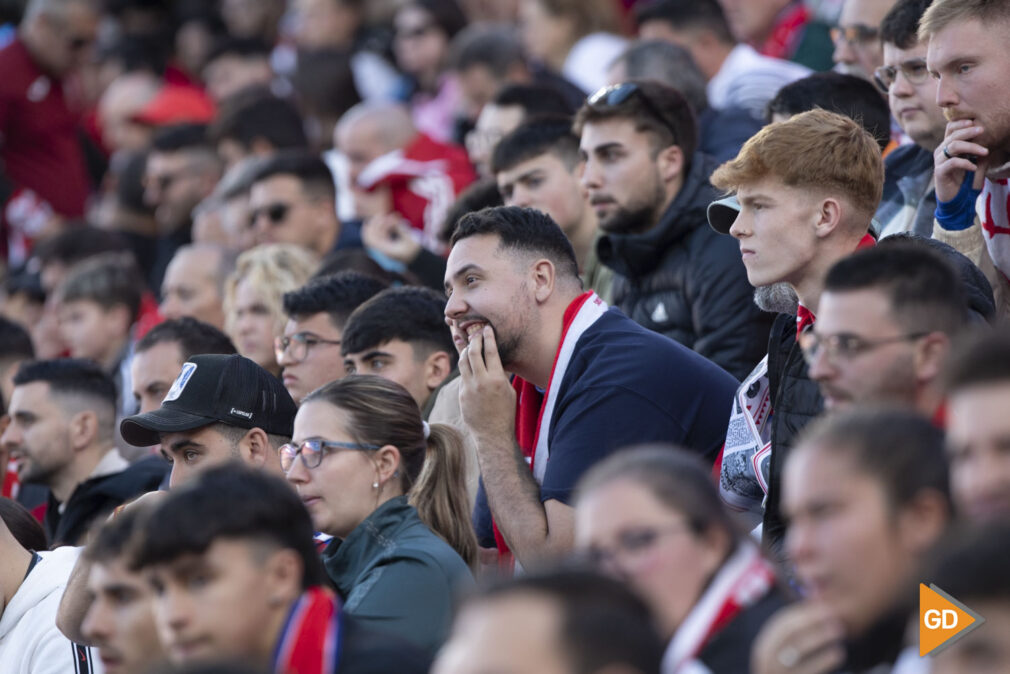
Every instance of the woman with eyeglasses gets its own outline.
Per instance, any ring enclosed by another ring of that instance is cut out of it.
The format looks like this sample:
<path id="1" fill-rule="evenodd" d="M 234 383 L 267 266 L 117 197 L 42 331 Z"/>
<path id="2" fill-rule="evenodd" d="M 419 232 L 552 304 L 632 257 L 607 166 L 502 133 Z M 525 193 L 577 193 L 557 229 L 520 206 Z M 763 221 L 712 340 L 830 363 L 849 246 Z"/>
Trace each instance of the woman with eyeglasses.
<path id="1" fill-rule="evenodd" d="M 707 468 L 687 452 L 660 445 L 648 446 L 617 453 L 588 471 L 578 486 L 575 513 L 576 547 L 590 564 L 625 581 L 651 605 L 661 636 L 670 641 L 663 659 L 663 674 L 693 671 L 738 674 L 749 671 L 750 646 L 764 622 L 786 603 L 785 593 L 778 584 L 773 566 L 760 555 L 757 545 L 737 530 L 722 504 Z"/>
<path id="2" fill-rule="evenodd" d="M 433 653 L 449 634 L 454 594 L 473 585 L 470 567 L 476 562 L 477 544 L 470 521 L 461 439 L 453 429 L 438 424 L 427 427 L 411 394 L 397 384 L 375 376 L 362 375 L 345 378 L 316 389 L 304 399 L 295 419 L 293 441 L 280 449 L 281 466 L 303 500 L 317 529 L 335 538 L 323 551 L 323 562 L 344 603 L 344 610 L 376 630 L 396 634 Z"/>

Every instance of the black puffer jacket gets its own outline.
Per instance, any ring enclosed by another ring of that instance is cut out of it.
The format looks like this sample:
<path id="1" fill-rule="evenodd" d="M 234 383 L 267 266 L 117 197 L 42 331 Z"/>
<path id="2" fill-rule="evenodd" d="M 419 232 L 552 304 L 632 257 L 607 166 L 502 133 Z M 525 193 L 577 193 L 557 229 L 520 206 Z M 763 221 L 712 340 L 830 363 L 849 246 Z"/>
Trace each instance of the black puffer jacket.
<path id="1" fill-rule="evenodd" d="M 638 234 L 608 234 L 600 237 L 597 246 L 600 261 L 615 271 L 613 294 L 615 305 L 639 324 L 674 339 L 720 365 L 739 380 L 751 371 L 764 355 L 773 315 L 761 312 L 753 303 L 753 289 L 748 281 L 737 243 L 732 237 L 716 233 L 707 225 L 706 212 L 708 204 L 721 197 L 707 180 L 715 167 L 714 160 L 697 153 L 682 188 L 655 227 Z"/>

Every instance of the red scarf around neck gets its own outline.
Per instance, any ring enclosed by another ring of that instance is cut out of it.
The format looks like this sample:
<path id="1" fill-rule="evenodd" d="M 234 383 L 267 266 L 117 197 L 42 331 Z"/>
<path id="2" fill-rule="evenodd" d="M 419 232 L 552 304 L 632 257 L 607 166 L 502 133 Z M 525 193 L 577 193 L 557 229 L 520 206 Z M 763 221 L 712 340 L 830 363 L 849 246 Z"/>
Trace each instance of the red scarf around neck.
<path id="1" fill-rule="evenodd" d="M 316 586 L 310 589 L 300 597 L 293 607 L 280 637 L 275 653 L 273 668 L 274 674 L 335 674 L 343 637 L 340 600 L 331 589 Z"/>

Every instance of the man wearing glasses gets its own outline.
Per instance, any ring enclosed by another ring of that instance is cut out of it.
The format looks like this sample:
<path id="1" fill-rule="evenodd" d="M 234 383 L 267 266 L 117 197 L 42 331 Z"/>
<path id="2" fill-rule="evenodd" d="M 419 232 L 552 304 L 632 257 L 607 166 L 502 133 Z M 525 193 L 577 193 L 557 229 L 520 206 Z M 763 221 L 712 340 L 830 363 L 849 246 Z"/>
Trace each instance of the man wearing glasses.
<path id="1" fill-rule="evenodd" d="M 831 36 L 834 46 L 833 58 L 836 70 L 843 73 L 857 76 L 872 81 L 875 70 L 883 63 L 882 45 L 879 28 L 884 17 L 895 4 L 895 0 L 845 0 L 839 17 L 838 26 L 831 30 Z"/>

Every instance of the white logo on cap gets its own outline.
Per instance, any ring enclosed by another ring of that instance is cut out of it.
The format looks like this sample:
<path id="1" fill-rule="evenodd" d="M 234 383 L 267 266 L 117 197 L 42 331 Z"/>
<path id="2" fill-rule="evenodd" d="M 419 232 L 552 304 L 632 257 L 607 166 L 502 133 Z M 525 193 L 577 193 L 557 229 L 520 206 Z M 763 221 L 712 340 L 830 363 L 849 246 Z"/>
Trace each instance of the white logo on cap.
<path id="1" fill-rule="evenodd" d="M 190 362 L 185 362 L 180 373 L 162 402 L 162 404 L 179 398 L 190 379 L 197 368 L 197 364 Z"/>
<path id="2" fill-rule="evenodd" d="M 230 410 L 230 414 L 243 417 L 247 419 L 251 420 L 253 416 L 253 413 L 236 409 L 233 406 Z"/>

